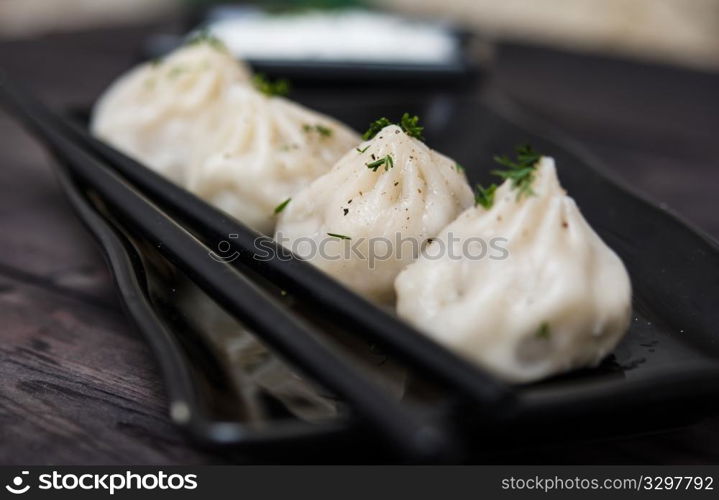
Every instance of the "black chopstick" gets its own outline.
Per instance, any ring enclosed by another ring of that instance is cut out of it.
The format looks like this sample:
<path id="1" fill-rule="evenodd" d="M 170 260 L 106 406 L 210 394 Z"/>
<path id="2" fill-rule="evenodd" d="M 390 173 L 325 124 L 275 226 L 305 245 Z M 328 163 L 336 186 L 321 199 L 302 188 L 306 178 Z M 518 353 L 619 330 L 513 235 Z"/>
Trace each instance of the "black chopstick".
<path id="1" fill-rule="evenodd" d="M 419 371 L 423 376 L 441 383 L 450 390 L 457 391 L 481 407 L 482 415 L 500 418 L 503 413 L 513 408 L 514 394 L 507 386 L 431 340 L 404 322 L 386 313 L 301 259 L 291 254 L 271 238 L 260 235 L 197 197 L 92 136 L 84 129 L 52 112 L 25 96 L 24 101 L 49 120 L 54 120 L 69 131 L 155 202 L 179 219 L 200 239 L 212 247 L 232 235 L 231 242 L 239 257 L 230 264 L 236 267 L 252 269 L 285 290 L 298 296 L 309 306 L 319 311 L 329 320 L 337 322 L 350 332 L 376 342 L 393 355 Z M 261 260 L 254 258 L 259 247 L 273 250 L 275 255 L 283 255 L 282 259 Z"/>
<path id="2" fill-rule="evenodd" d="M 295 363 L 306 373 L 339 395 L 362 417 L 389 440 L 392 445 L 408 457 L 423 459 L 437 458 L 453 447 L 451 437 L 433 424 L 428 415 L 412 411 L 395 401 L 358 371 L 346 357 L 323 344 L 309 327 L 284 310 L 274 299 L 234 269 L 209 258 L 210 250 L 99 160 L 61 132 L 47 114 L 38 111 L 39 104 L 17 88 L 10 88 L 7 82 L 0 82 L 0 94 L 31 131 L 41 138 L 73 173 L 91 187 L 145 238 L 156 246 L 163 255 L 185 273 L 221 305 L 287 359 Z"/>

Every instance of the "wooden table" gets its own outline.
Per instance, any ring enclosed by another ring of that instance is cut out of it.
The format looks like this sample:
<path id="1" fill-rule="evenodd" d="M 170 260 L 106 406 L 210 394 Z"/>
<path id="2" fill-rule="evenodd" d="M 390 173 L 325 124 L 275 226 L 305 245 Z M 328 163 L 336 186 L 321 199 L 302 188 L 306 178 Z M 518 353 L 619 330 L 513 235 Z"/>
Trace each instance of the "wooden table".
<path id="1" fill-rule="evenodd" d="M 101 253 L 74 215 L 52 174 L 52 164 L 40 147 L 0 111 L 0 381 L 0 464 L 168 464 L 225 463 L 229 458 L 193 448 L 168 419 L 162 381 L 149 350 L 122 312 Z M 719 130 L 719 75 L 617 61 L 519 46 L 502 45 L 488 84 L 488 91 L 500 89 L 577 139 L 631 185 L 672 208 L 715 237 L 719 237 L 719 217 L 716 199 L 719 186 L 719 157 L 714 150 Z M 110 81 L 135 60 L 144 38 L 153 27 L 136 27 L 0 43 L 0 67 L 27 82 L 52 105 L 64 106 L 89 103 Z M 719 416 L 711 416 L 696 425 L 659 434 L 561 446 L 494 457 L 500 462 L 595 463 L 719 463 Z M 249 461 L 248 457 L 236 457 L 232 460 Z"/>

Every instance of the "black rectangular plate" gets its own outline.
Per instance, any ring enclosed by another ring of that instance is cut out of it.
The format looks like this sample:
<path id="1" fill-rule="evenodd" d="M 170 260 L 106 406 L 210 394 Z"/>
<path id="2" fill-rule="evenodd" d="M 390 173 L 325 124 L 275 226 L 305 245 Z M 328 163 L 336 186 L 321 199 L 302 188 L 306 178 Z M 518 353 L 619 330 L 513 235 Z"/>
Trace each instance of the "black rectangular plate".
<path id="1" fill-rule="evenodd" d="M 719 310 L 716 306 L 719 295 L 719 248 L 716 243 L 666 210 L 652 204 L 615 180 L 577 144 L 523 115 L 509 101 L 498 99 L 488 103 L 442 95 L 420 100 L 377 99 L 348 105 L 346 99 L 314 98 L 308 94 L 299 100 L 360 130 L 379 116 L 398 117 L 406 111 L 423 116 L 428 145 L 463 164 L 472 183 L 488 181 L 494 154 L 512 151 L 516 144 L 527 143 L 556 159 L 560 180 L 592 226 L 626 263 L 634 289 L 633 320 L 629 333 L 611 355 L 597 368 L 577 371 L 534 384 L 516 387 L 518 402 L 516 411 L 491 429 L 462 420 L 463 411 L 449 410 L 446 420 L 466 435 L 469 456 L 478 456 L 493 448 L 629 433 L 684 423 L 699 418 L 715 407 L 719 394 Z M 277 444 L 296 449 L 298 443 L 341 442 L 338 437 L 362 441 L 363 437 L 349 418 L 308 425 L 267 422 L 260 433 L 249 432 L 240 420 L 230 433 L 231 425 L 212 414 L 213 408 L 186 395 L 208 386 L 207 382 L 193 386 L 193 377 L 203 377 L 202 367 L 186 348 L 184 363 L 195 363 L 194 372 L 184 374 L 184 389 L 171 380 L 182 367 L 179 354 L 174 367 L 163 367 L 172 399 L 192 400 L 191 415 L 198 418 L 183 425 L 205 444 L 241 446 Z M 68 179 L 63 183 L 94 233 L 102 233 L 101 223 L 93 218 L 85 192 Z M 157 324 L 130 311 L 162 360 L 168 339 L 158 343 Z M 135 271 L 112 262 L 112 255 L 128 250 L 99 235 L 120 284 L 132 281 L 127 274 Z M 120 287 L 125 299 L 138 300 L 131 287 Z M 166 325 L 162 335 L 172 337 L 172 325 Z"/>

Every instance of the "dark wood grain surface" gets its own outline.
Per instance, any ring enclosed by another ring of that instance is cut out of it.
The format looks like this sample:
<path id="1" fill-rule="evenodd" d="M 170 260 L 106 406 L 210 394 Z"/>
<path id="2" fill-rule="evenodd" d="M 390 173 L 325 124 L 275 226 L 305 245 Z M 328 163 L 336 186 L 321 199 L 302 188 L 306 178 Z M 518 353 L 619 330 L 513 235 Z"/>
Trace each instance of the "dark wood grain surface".
<path id="1" fill-rule="evenodd" d="M 149 350 L 122 312 L 101 253 L 74 215 L 53 175 L 51 161 L 39 146 L 0 111 L 0 378 L 0 464 L 218 463 L 228 459 L 191 446 L 169 421 L 161 378 Z M 656 201 L 665 204 L 713 236 L 719 237 L 717 194 L 719 186 L 719 158 L 714 149 L 719 128 L 719 76 L 519 46 L 502 45 L 485 90 L 506 92 L 533 113 L 544 118 L 580 141 L 620 177 Z M 137 57 L 141 44 L 153 27 L 138 27 L 0 43 L 0 67 L 24 81 L 54 106 L 86 104 Z M 719 463 L 719 415 L 708 415 L 706 420 L 684 428 L 648 435 L 558 446 L 496 456 L 496 461 L 566 463 Z"/>

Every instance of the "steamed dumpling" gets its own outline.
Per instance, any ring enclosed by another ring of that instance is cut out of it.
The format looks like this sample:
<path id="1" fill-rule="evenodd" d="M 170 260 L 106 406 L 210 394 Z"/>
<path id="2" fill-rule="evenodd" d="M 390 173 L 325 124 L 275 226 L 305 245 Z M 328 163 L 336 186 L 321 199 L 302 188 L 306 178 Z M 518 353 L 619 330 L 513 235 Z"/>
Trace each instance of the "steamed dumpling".
<path id="1" fill-rule="evenodd" d="M 347 150 L 359 142 L 359 136 L 341 123 L 280 97 L 270 97 L 256 90 L 250 81 L 250 72 L 217 43 L 201 42 L 185 46 L 159 62 L 145 64 L 120 78 L 99 101 L 94 111 L 92 127 L 94 133 L 122 151 L 262 233 L 272 234 L 275 221 L 274 208 L 332 166 Z"/>
<path id="2" fill-rule="evenodd" d="M 394 299 L 393 283 L 397 274 L 416 258 L 423 245 L 463 210 L 472 204 L 473 195 L 464 175 L 452 160 L 432 150 L 420 141 L 408 135 L 398 126 L 390 125 L 381 130 L 374 138 L 349 151 L 330 171 L 296 194 L 281 214 L 275 236 L 278 241 L 360 294 L 374 301 L 387 303 Z"/>
<path id="3" fill-rule="evenodd" d="M 469 209 L 443 230 L 421 257 L 397 277 L 398 314 L 438 341 L 508 381 L 528 382 L 579 367 L 596 365 L 613 349 L 628 328 L 631 311 L 631 285 L 626 269 L 619 258 L 590 227 L 575 203 L 560 186 L 552 158 L 543 157 L 537 166 L 532 189 L 535 194 L 519 197 L 509 180 L 497 189 L 493 206 L 488 210 L 478 206 Z M 452 259 L 446 251 L 438 258 L 432 246 L 446 245 L 450 238 L 457 258 Z"/>
<path id="4" fill-rule="evenodd" d="M 358 134 L 339 122 L 281 97 L 269 97 L 248 86 L 233 86 L 227 93 L 221 106 L 197 119 L 197 126 L 206 139 L 199 144 L 191 158 L 186 183 L 188 189 L 262 233 L 271 234 L 277 218 L 274 213 L 275 208 L 329 169 L 350 148 L 360 141 Z"/>
<path id="5" fill-rule="evenodd" d="M 230 54 L 215 44 L 202 42 L 184 46 L 162 60 L 143 64 L 119 78 L 101 97 L 94 109 L 91 127 L 94 134 L 125 153 L 182 185 L 185 177 L 187 159 L 191 154 L 198 139 L 196 121 L 199 116 L 217 107 L 231 86 L 238 84 L 249 85 L 250 71 Z"/>

